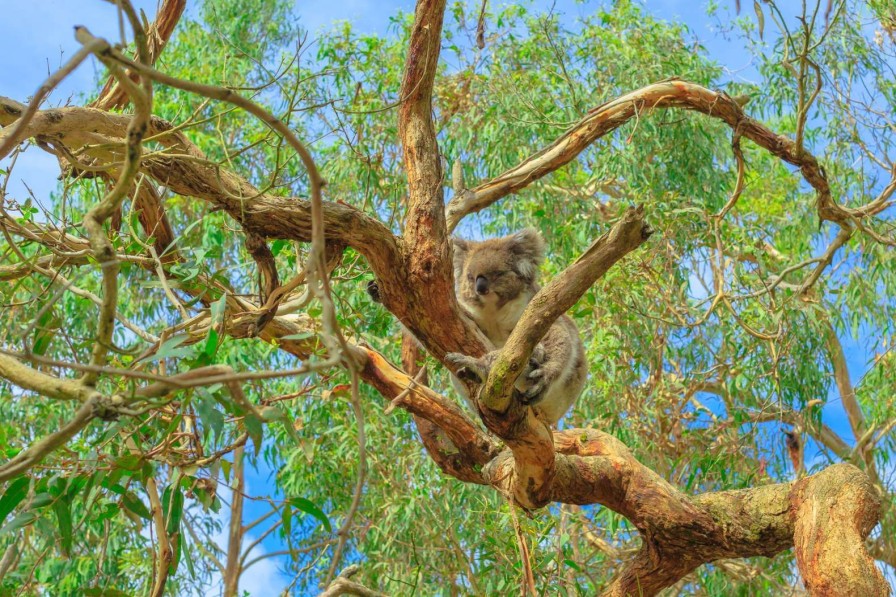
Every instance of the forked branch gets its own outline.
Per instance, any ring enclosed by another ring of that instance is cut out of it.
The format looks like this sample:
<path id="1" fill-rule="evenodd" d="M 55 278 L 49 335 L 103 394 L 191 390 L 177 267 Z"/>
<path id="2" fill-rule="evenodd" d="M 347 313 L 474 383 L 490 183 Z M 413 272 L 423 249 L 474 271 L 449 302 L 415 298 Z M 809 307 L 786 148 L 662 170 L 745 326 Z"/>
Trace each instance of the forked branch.
<path id="1" fill-rule="evenodd" d="M 816 190 L 819 219 L 841 223 L 845 222 L 850 213 L 833 201 L 829 184 L 823 170 L 814 156 L 798 147 L 794 141 L 775 133 L 759 122 L 746 115 L 738 102 L 724 93 L 715 92 L 693 83 L 673 79 L 652 84 L 610 101 L 592 110 L 555 142 L 495 178 L 451 199 L 447 207 L 447 222 L 449 230 L 453 230 L 465 215 L 482 210 L 498 200 L 527 186 L 570 162 L 595 141 L 618 128 L 633 118 L 643 118 L 649 110 L 661 108 L 680 108 L 696 111 L 721 120 L 737 131 L 740 136 L 751 140 L 777 157 L 800 168 L 804 179 Z"/>
<path id="2" fill-rule="evenodd" d="M 493 366 L 479 394 L 479 401 L 484 421 L 488 428 L 506 442 L 514 454 L 512 494 L 519 504 L 528 508 L 538 508 L 548 503 L 550 488 L 554 475 L 554 450 L 551 437 L 545 425 L 536 419 L 531 409 L 523 407 L 512 399 L 514 381 L 523 369 L 537 344 L 557 318 L 567 311 L 586 291 L 618 261 L 646 241 L 651 233 L 643 218 L 643 209 L 639 207 L 628 210 L 622 219 L 609 232 L 598 239 L 584 252 L 582 256 L 537 293 L 526 308 Z"/>

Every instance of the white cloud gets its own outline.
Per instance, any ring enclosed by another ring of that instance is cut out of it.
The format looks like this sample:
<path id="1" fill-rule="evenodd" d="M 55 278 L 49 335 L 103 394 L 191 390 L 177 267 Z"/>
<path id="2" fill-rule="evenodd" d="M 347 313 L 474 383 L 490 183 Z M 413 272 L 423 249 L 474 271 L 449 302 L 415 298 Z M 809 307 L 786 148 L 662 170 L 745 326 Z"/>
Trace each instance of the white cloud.
<path id="1" fill-rule="evenodd" d="M 242 574 L 239 584 L 240 595 L 247 591 L 252 597 L 268 597 L 279 594 L 291 583 L 291 578 L 281 572 L 277 562 L 281 559 L 276 557 L 261 559 Z M 232 497 L 232 490 L 224 484 L 218 484 L 218 495 L 224 505 L 218 513 L 214 515 L 220 525 L 221 530 L 212 536 L 212 540 L 223 549 L 227 549 L 228 539 L 228 526 L 230 519 L 229 505 Z M 221 594 L 223 587 L 223 580 L 220 573 L 216 569 L 208 586 L 201 591 L 196 593 L 196 597 L 210 597 Z M 260 544 L 251 549 L 247 563 L 269 552 Z M 252 544 L 259 536 L 250 532 L 243 537 L 243 548 Z M 252 495 L 247 484 L 246 489 L 247 495 Z M 265 527 L 262 525 L 259 532 L 263 532 Z"/>

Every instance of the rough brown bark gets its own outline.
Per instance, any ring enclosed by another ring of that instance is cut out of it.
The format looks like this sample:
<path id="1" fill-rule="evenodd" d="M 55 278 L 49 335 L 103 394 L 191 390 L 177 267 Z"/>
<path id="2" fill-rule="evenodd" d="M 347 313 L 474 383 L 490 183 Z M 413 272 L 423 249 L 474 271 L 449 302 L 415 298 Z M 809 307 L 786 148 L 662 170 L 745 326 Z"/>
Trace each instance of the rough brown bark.
<path id="1" fill-rule="evenodd" d="M 798 565 L 807 589 L 813 595 L 889 595 L 889 586 L 865 548 L 864 541 L 873 527 L 877 524 L 880 514 L 880 498 L 865 474 L 851 465 L 840 464 L 832 466 L 820 473 L 797 482 L 791 495 L 791 514 L 794 519 L 794 548 Z"/>
<path id="2" fill-rule="evenodd" d="M 404 278 L 400 284 L 389 283 L 377 272 L 384 305 L 404 323 L 430 353 L 441 359 L 446 352 L 459 351 L 484 355 L 485 345 L 482 337 L 474 327 L 459 317 L 459 310 L 453 290 L 453 274 L 450 256 L 450 247 L 445 220 L 443 192 L 443 175 L 432 112 L 432 89 L 438 68 L 445 0 L 420 0 L 417 4 L 409 42 L 400 94 L 401 100 L 398 113 L 399 134 L 408 183 L 408 208 L 406 213 L 402 248 Z M 415 309 L 409 305 L 427 305 L 426 309 Z"/>

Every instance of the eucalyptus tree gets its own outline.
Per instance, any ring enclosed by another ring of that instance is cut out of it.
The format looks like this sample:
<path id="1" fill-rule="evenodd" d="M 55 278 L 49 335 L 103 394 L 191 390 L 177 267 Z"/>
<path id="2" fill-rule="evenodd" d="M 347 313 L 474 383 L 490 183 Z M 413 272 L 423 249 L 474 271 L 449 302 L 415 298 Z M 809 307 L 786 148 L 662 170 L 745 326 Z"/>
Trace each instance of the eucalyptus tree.
<path id="1" fill-rule="evenodd" d="M 82 48 L 30 98 L 0 98 L 3 256 L 0 448 L 2 590 L 31 594 L 171 594 L 218 586 L 235 596 L 248 569 L 276 559 L 295 593 L 418 594 L 613 594 L 886 594 L 896 561 L 894 355 L 894 246 L 896 14 L 888 2 L 818 1 L 791 15 L 791 3 L 759 2 L 729 25 L 755 63 L 757 83 L 733 82 L 684 26 L 659 20 L 634 2 L 584 3 L 579 19 L 528 6 L 419 0 L 413 14 L 395 14 L 388 35 L 360 34 L 347 23 L 310 35 L 287 1 L 208 0 L 186 17 L 184 0 L 165 0 L 151 25 L 124 0 L 117 3 L 132 36 L 129 48 L 76 29 Z M 530 226 L 541 228 L 549 249 L 543 288 L 533 299 L 477 396 L 474 413 L 448 384 L 447 352 L 483 355 L 487 340 L 459 310 L 454 294 L 449 234 L 481 238 Z M 584 335 L 590 373 L 585 391 L 559 429 L 548 429 L 515 398 L 510 383 L 553 320 L 568 310 Z M 19 153 L 47 151 L 59 160 L 60 182 L 47 197 L 8 193 Z M 101 62 L 108 76 L 80 106 L 51 107 L 43 102 L 59 81 L 90 59 Z M 849 373 L 851 348 L 859 341 L 874 354 L 859 380 Z M 255 470 L 272 471 L 268 488 L 246 478 Z M 277 536 L 283 549 L 257 548 Z"/>

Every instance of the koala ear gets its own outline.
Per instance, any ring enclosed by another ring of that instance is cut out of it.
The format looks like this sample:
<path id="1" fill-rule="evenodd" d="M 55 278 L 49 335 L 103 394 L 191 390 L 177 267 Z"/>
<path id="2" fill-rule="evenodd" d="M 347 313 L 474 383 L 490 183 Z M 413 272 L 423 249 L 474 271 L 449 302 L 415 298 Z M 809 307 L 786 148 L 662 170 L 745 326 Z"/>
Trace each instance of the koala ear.
<path id="1" fill-rule="evenodd" d="M 532 280 L 536 278 L 538 267 L 544 262 L 545 243 L 540 233 L 535 228 L 526 228 L 514 234 L 510 238 L 510 247 L 514 254 L 519 257 L 518 267 L 521 275 Z"/>
<path id="2" fill-rule="evenodd" d="M 470 242 L 460 238 L 453 237 L 451 238 L 453 249 L 453 263 L 455 278 L 459 278 L 463 268 L 463 264 L 466 258 L 470 248 Z"/>

